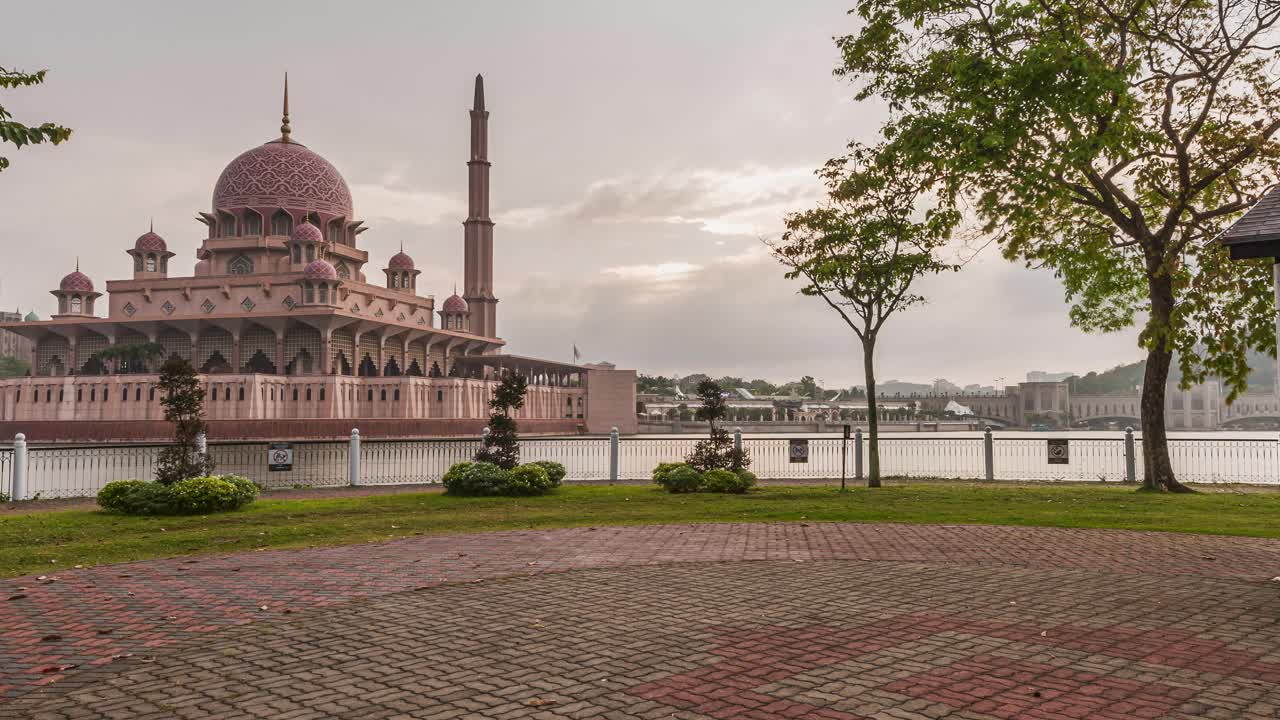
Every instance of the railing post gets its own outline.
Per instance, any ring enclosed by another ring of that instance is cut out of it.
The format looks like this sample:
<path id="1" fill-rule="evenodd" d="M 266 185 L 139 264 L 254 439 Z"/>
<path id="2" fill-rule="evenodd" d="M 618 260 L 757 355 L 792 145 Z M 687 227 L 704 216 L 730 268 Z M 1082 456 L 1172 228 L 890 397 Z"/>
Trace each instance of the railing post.
<path id="1" fill-rule="evenodd" d="M 742 432 L 742 428 L 737 426 L 734 430 L 734 447 L 737 452 L 741 453 L 743 445 Z"/>
<path id="2" fill-rule="evenodd" d="M 360 483 L 360 463 L 361 459 L 360 440 L 360 434 L 358 428 L 353 428 L 350 435 L 349 458 L 349 464 L 348 473 L 350 486 L 358 486 Z"/>
<path id="3" fill-rule="evenodd" d="M 610 433 L 610 463 L 609 478 L 611 482 L 616 482 L 619 478 L 619 431 L 617 427 L 612 427 Z"/>
<path id="4" fill-rule="evenodd" d="M 992 429 L 989 425 L 985 427 L 984 436 L 984 457 L 985 479 L 988 481 L 994 481 L 994 463 L 993 440 Z"/>
<path id="5" fill-rule="evenodd" d="M 854 462 L 855 468 L 855 479 L 861 481 L 863 478 L 863 457 L 862 440 L 863 436 L 861 427 L 855 430 L 855 458 Z"/>
<path id="6" fill-rule="evenodd" d="M 13 445 L 13 461 L 12 476 L 11 499 L 16 501 L 25 500 L 25 493 L 27 469 L 27 450 L 26 439 L 24 433 L 17 433 Z"/>
<path id="7" fill-rule="evenodd" d="M 1134 432 L 1132 427 L 1126 427 L 1125 436 L 1125 454 L 1126 482 L 1131 483 L 1136 483 L 1136 464 Z"/>

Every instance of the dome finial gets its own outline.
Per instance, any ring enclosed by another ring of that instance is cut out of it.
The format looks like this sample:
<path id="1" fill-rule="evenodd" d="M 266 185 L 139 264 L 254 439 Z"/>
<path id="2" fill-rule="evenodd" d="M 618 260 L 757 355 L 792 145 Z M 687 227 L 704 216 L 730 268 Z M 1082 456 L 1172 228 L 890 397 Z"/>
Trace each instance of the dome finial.
<path id="1" fill-rule="evenodd" d="M 149 232 L 154 232 L 154 218 L 152 217 L 150 221 Z"/>
<path id="2" fill-rule="evenodd" d="M 281 131 L 281 142 L 290 142 L 291 128 L 289 114 L 288 77 L 286 70 L 284 78 L 283 109 Z"/>
<path id="3" fill-rule="evenodd" d="M 80 257 L 76 256 L 76 264 L 75 268 L 76 272 L 80 272 L 80 263 L 79 258 Z"/>

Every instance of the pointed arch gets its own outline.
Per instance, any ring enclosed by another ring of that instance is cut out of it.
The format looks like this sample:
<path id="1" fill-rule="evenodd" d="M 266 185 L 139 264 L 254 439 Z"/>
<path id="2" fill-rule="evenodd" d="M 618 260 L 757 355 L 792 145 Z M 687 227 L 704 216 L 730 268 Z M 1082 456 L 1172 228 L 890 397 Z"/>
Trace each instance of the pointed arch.
<path id="1" fill-rule="evenodd" d="M 283 209 L 279 209 L 272 215 L 271 222 L 271 235 L 289 236 L 292 232 L 293 226 L 293 219 L 291 215 Z"/>
<path id="2" fill-rule="evenodd" d="M 263 228 L 262 216 L 257 211 L 250 209 L 246 209 L 243 214 L 242 229 L 242 234 L 246 236 L 261 236 Z"/>
<path id="3" fill-rule="evenodd" d="M 228 275 L 247 275 L 254 273 L 254 264 L 252 259 L 246 255 L 241 255 L 235 256 L 228 264 Z"/>

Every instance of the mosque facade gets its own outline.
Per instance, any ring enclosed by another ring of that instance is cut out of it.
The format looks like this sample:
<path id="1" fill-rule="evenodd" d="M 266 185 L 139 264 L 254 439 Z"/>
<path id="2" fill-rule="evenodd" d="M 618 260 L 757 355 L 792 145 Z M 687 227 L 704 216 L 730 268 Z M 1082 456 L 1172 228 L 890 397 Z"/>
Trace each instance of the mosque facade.
<path id="1" fill-rule="evenodd" d="M 190 274 L 177 274 L 177 255 L 152 227 L 129 248 L 133 277 L 107 281 L 102 289 L 79 264 L 52 289 L 57 309 L 50 319 L 0 322 L 0 327 L 30 343 L 31 376 L 0 381 L 0 435 L 19 431 L 36 440 L 158 440 L 170 434 L 157 393 L 158 365 L 174 355 L 189 360 L 201 375 L 207 393 L 205 407 L 213 438 L 314 438 L 343 436 L 357 425 L 366 436 L 413 437 L 478 433 L 488 416 L 488 402 L 501 374 L 515 371 L 530 380 L 526 406 L 516 414 L 526 432 L 557 433 L 635 431 L 635 372 L 606 365 L 577 365 L 507 354 L 498 332 L 489 195 L 488 119 L 482 78 L 477 75 L 470 119 L 467 217 L 464 221 L 462 287 L 440 303 L 420 288 L 415 260 L 402 249 L 378 268 L 359 240 L 369 228 L 357 216 L 349 187 L 336 167 L 292 136 L 286 79 L 280 136 L 233 158 L 216 182 L 210 209 L 197 215 L 205 230 Z M 163 353 L 140 361 L 107 359 L 106 348 L 134 344 L 158 345 Z"/>

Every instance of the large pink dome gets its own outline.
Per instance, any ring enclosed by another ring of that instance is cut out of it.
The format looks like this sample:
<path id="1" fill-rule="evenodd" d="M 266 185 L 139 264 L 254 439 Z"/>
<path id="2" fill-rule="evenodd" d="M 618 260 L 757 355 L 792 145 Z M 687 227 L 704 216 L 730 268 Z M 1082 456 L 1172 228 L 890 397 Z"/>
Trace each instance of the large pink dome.
<path id="1" fill-rule="evenodd" d="M 246 151 L 233 160 L 224 170 L 218 180 L 213 195 L 214 210 L 248 207 L 257 208 L 281 207 L 302 212 L 321 212 L 350 219 L 352 215 L 352 198 L 348 187 L 336 167 L 298 142 L 276 140 Z"/>

